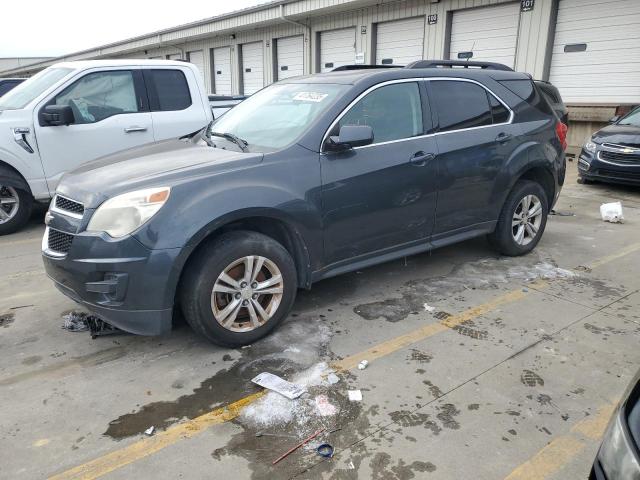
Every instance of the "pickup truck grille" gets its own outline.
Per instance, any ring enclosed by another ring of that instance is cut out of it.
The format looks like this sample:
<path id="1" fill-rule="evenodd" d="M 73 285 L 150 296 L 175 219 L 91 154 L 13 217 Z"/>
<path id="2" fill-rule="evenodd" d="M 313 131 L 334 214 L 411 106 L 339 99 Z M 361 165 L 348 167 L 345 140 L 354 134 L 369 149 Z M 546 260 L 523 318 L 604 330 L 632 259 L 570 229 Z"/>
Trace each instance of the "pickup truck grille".
<path id="1" fill-rule="evenodd" d="M 69 212 L 73 214 L 82 216 L 84 213 L 84 208 L 83 204 L 59 195 L 56 195 L 55 202 L 55 207 L 59 210 Z"/>
<path id="2" fill-rule="evenodd" d="M 48 249 L 54 252 L 64 254 L 68 253 L 72 243 L 74 236 L 60 231 L 49 228 L 49 232 L 47 241 L 48 245 Z"/>

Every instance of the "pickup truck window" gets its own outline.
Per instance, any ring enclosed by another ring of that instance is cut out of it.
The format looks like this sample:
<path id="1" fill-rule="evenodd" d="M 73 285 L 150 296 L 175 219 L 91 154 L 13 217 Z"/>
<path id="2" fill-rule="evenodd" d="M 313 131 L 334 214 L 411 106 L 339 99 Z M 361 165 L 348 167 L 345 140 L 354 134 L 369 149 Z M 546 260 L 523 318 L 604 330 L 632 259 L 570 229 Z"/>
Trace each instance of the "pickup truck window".
<path id="1" fill-rule="evenodd" d="M 90 73 L 81 78 L 68 87 L 54 98 L 53 105 L 69 105 L 73 111 L 76 124 L 96 123 L 114 115 L 126 113 L 134 113 L 139 111 L 135 91 L 132 71 L 119 71 L 121 70 Z"/>
<path id="2" fill-rule="evenodd" d="M 257 152 L 278 150 L 292 144 L 322 112 L 326 110 L 349 86 L 336 84 L 290 83 L 292 84 L 275 84 L 261 90 L 230 110 L 216 121 L 211 129 L 212 131 L 230 133 L 246 141 L 248 151 Z"/>
<path id="3" fill-rule="evenodd" d="M 176 111 L 183 110 L 191 106 L 192 101 L 187 81 L 183 72 L 175 69 L 154 69 L 149 71 L 145 71 L 145 79 L 149 91 L 151 111 Z"/>
<path id="4" fill-rule="evenodd" d="M 73 71 L 73 69 L 67 68 L 47 68 L 33 77 L 17 86 L 0 98 L 0 110 L 10 110 L 21 109 L 25 107 L 49 88 Z"/>

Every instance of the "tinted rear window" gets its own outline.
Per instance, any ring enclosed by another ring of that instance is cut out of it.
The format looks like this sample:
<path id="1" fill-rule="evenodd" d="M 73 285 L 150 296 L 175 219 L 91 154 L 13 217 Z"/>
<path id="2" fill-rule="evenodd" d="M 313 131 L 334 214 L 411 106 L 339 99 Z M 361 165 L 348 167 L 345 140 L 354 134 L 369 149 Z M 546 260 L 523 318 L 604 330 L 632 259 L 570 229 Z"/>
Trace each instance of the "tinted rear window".
<path id="1" fill-rule="evenodd" d="M 150 91 L 152 97 L 156 97 L 151 99 L 151 111 L 173 111 L 187 109 L 191 104 L 191 98 L 187 81 L 183 72 L 179 70 L 158 70 L 150 70 L 145 78 L 151 82 Z"/>
<path id="2" fill-rule="evenodd" d="M 483 126 L 492 124 L 492 116 L 486 91 L 483 87 L 473 83 L 460 81 L 438 81 L 431 82 L 435 105 L 438 113 L 440 131 L 448 131 Z"/>
<path id="3" fill-rule="evenodd" d="M 535 87 L 533 81 L 528 79 L 523 79 L 519 80 L 504 80 L 499 82 L 519 97 L 524 100 L 532 106 L 545 114 L 554 115 L 554 113 L 546 99 L 539 93 L 539 89 Z"/>

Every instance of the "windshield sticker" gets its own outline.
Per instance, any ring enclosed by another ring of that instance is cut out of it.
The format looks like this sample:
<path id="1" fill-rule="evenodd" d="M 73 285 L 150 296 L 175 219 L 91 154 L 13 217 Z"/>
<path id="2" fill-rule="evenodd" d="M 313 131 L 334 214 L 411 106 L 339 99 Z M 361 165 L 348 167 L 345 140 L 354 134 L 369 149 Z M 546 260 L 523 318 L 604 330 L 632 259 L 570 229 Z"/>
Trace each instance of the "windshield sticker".
<path id="1" fill-rule="evenodd" d="M 305 101 L 318 103 L 324 100 L 328 95 L 327 93 L 309 92 L 298 92 L 293 98 L 293 100 L 300 101 Z"/>

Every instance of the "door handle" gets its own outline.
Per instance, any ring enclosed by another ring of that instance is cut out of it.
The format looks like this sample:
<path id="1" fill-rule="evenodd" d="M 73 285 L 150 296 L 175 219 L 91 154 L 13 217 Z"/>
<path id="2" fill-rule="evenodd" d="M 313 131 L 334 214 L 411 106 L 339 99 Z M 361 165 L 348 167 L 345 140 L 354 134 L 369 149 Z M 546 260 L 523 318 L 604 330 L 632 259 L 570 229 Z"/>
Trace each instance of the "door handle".
<path id="1" fill-rule="evenodd" d="M 502 132 L 503 133 L 498 134 L 496 138 L 495 139 L 496 142 L 500 143 L 504 143 L 512 139 L 514 135 L 506 133 Z"/>
<path id="2" fill-rule="evenodd" d="M 427 153 L 420 151 L 414 154 L 410 159 L 410 163 L 416 166 L 425 166 L 430 160 L 434 159 L 436 155 L 432 153 Z"/>
<path id="3" fill-rule="evenodd" d="M 147 127 L 136 126 L 132 126 L 124 129 L 125 134 L 126 133 L 141 132 L 147 131 Z"/>

